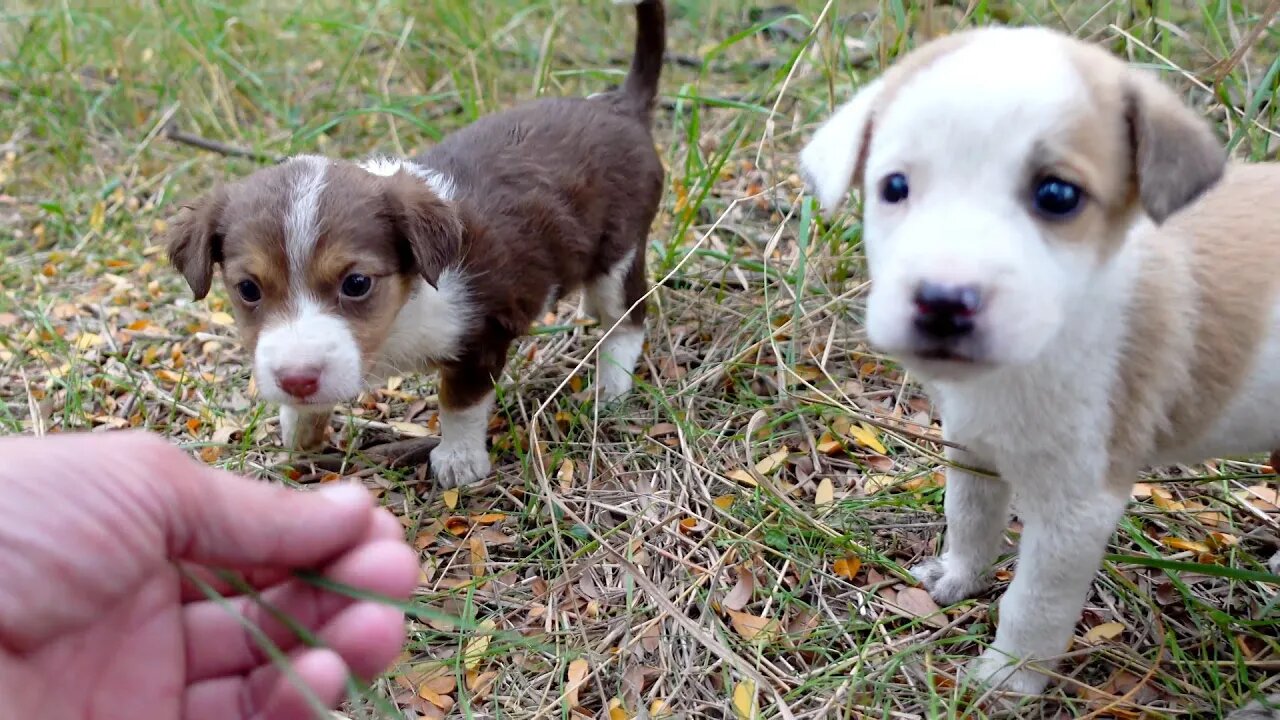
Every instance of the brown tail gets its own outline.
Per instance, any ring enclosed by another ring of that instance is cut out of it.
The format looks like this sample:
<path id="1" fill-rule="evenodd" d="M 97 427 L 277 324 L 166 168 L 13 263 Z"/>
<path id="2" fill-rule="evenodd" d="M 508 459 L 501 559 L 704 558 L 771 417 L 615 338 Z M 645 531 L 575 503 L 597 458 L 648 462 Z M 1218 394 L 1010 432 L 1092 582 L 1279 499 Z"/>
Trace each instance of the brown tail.
<path id="1" fill-rule="evenodd" d="M 647 121 L 651 114 L 658 90 L 665 50 L 665 12 L 662 0 L 613 0 L 618 4 L 634 4 L 637 32 L 634 53 L 629 71 L 621 88 L 622 99 L 628 107 Z"/>

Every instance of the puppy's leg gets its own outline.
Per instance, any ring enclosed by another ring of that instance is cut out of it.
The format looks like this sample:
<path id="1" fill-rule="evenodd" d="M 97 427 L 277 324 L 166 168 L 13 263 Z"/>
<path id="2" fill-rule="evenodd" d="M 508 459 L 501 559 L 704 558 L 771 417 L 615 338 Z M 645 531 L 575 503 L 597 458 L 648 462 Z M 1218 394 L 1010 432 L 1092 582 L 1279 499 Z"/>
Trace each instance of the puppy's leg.
<path id="1" fill-rule="evenodd" d="M 430 453 L 431 472 L 441 487 L 463 486 L 479 482 L 488 476 L 491 468 L 489 453 L 486 446 L 487 430 L 494 398 L 494 381 L 501 371 L 501 363 L 494 368 L 492 363 L 476 357 L 464 357 L 459 362 L 442 367 L 440 381 L 440 419 L 441 443 Z M 505 360 L 505 349 L 500 356 Z"/>
<path id="2" fill-rule="evenodd" d="M 333 411 L 333 406 L 307 406 L 299 407 L 284 405 L 280 409 L 279 421 L 284 445 L 289 448 L 307 451 L 314 451 L 322 448 L 327 440 L 330 419 Z"/>
<path id="3" fill-rule="evenodd" d="M 994 644 L 967 668 L 968 677 L 1020 693 L 1037 694 L 1048 684 L 1048 676 L 1026 667 L 1013 667 L 1024 659 L 1051 664 L 1051 659 L 1065 652 L 1107 544 L 1127 504 L 1127 498 L 1099 479 L 1072 477 L 1071 473 L 1039 468 L 1037 482 L 1024 499 L 1020 495 L 1018 511 L 1024 525 L 1014 579 L 999 604 L 998 627 Z M 1025 475 L 1037 471 L 1033 463 L 1026 463 Z"/>
<path id="4" fill-rule="evenodd" d="M 604 339 L 599 350 L 599 370 L 600 398 L 607 403 L 630 391 L 636 365 L 643 349 L 646 302 L 642 299 L 646 290 L 645 266 L 642 248 L 629 253 L 606 274 L 589 284 L 585 289 L 588 311 L 599 320 L 603 329 L 607 331 L 638 301 L 626 318 Z"/>
<path id="5" fill-rule="evenodd" d="M 920 563 L 910 571 L 929 591 L 932 597 L 941 604 L 948 605 L 978 594 L 988 586 L 988 570 L 999 553 L 1008 519 L 1011 490 L 1009 483 L 1001 479 L 980 476 L 952 466 L 947 472 L 944 506 L 947 524 L 944 550 L 939 557 Z M 949 448 L 948 459 L 973 468 L 981 463 L 969 453 Z"/>
<path id="6" fill-rule="evenodd" d="M 1280 720 L 1280 694 L 1274 694 L 1263 699 L 1255 700 L 1227 715 L 1226 720 Z"/>
<path id="7" fill-rule="evenodd" d="M 1278 575 L 1280 575 L 1280 549 L 1269 559 L 1268 565 L 1271 573 Z"/>

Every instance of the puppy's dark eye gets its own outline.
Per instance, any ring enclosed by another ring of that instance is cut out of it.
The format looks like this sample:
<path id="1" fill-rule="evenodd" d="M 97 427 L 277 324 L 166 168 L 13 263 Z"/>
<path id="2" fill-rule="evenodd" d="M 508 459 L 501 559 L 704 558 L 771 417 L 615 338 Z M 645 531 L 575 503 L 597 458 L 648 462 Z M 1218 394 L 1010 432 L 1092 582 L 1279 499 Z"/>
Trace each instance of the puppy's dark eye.
<path id="1" fill-rule="evenodd" d="M 367 295 L 371 290 L 373 286 L 373 279 L 369 276 L 357 273 L 353 273 L 346 276 L 343 281 L 341 289 L 342 294 L 349 298 L 361 298 Z"/>
<path id="2" fill-rule="evenodd" d="M 884 178 L 881 185 L 881 196 L 885 203 L 896 204 L 901 202 L 908 197 L 909 189 L 909 185 L 906 177 L 901 173 L 893 173 Z"/>
<path id="3" fill-rule="evenodd" d="M 253 305 L 261 301 L 262 297 L 262 293 L 260 288 L 253 280 L 245 280 L 236 284 L 235 288 L 241 299 L 247 304 Z"/>
<path id="4" fill-rule="evenodd" d="M 1035 209 L 1045 217 L 1056 219 L 1066 218 L 1073 214 L 1081 205 L 1084 194 L 1082 189 L 1077 185 L 1053 176 L 1048 176 L 1039 181 L 1034 189 L 1033 202 Z"/>

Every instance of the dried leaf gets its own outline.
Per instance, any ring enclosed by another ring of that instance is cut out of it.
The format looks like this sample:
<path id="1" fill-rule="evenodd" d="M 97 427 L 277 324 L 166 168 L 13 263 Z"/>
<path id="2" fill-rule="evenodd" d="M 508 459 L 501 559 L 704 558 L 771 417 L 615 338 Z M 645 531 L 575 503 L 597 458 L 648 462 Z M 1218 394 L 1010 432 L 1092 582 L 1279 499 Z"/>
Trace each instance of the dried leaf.
<path id="1" fill-rule="evenodd" d="M 659 423 L 652 426 L 648 431 L 648 435 L 655 438 L 659 438 L 678 434 L 678 427 L 672 423 Z"/>
<path id="2" fill-rule="evenodd" d="M 739 720 L 756 720 L 759 716 L 756 687 L 754 681 L 744 680 L 736 685 L 733 690 L 732 705 Z"/>
<path id="3" fill-rule="evenodd" d="M 648 624 L 640 637 L 640 643 L 642 647 L 646 652 L 651 653 L 656 652 L 660 644 L 661 632 L 661 622 L 657 621 Z"/>
<path id="4" fill-rule="evenodd" d="M 865 423 L 861 423 L 858 425 L 851 425 L 847 433 L 860 445 L 883 455 L 887 455 L 887 448 L 882 444 L 873 428 Z"/>
<path id="5" fill-rule="evenodd" d="M 899 608 L 910 616 L 919 618 L 936 627 L 945 627 L 947 622 L 939 607 L 926 590 L 916 587 L 906 587 L 899 590 L 896 596 L 895 603 Z"/>
<path id="6" fill-rule="evenodd" d="M 579 689 L 584 682 L 589 669 L 589 665 L 587 659 L 580 658 L 570 662 L 567 673 L 567 685 L 565 693 L 567 703 L 570 708 L 579 706 Z"/>
<path id="7" fill-rule="evenodd" d="M 767 645 L 778 633 L 780 624 L 775 620 L 770 619 L 743 612 L 728 610 L 732 625 L 742 637 L 748 641 Z"/>
<path id="8" fill-rule="evenodd" d="M 732 506 L 736 499 L 736 495 L 725 495 L 714 498 L 712 502 L 717 507 L 723 510 L 727 510 Z"/>
<path id="9" fill-rule="evenodd" d="M 1228 547 L 1236 546 L 1239 542 L 1239 538 L 1234 535 L 1223 532 L 1213 532 L 1208 536 L 1207 545 L 1213 550 L 1219 550 Z"/>
<path id="10" fill-rule="evenodd" d="M 559 484 L 562 491 L 567 492 L 572 488 L 575 474 L 575 464 L 571 459 L 565 458 L 561 464 L 558 473 Z"/>
<path id="11" fill-rule="evenodd" d="M 898 478 L 892 475 L 876 474 L 865 476 L 863 482 L 863 491 L 868 495 L 872 495 L 896 486 L 898 483 Z"/>
<path id="12" fill-rule="evenodd" d="M 235 322 L 233 316 L 225 312 L 216 312 L 211 314 L 209 320 L 211 324 L 222 326 L 232 326 Z"/>
<path id="13" fill-rule="evenodd" d="M 632 716 L 626 712 L 619 699 L 615 698 L 610 701 L 608 708 L 608 720 L 632 720 Z"/>
<path id="14" fill-rule="evenodd" d="M 1172 499 L 1172 493 L 1165 488 L 1152 486 L 1151 499 L 1154 505 L 1159 508 L 1167 511 L 1174 512 L 1185 510 L 1185 505 L 1181 502 Z"/>
<path id="15" fill-rule="evenodd" d="M 833 455 L 840 452 L 844 449 L 843 443 L 830 431 L 824 431 L 816 446 L 817 451 L 826 455 Z"/>
<path id="16" fill-rule="evenodd" d="M 1245 490 L 1236 491 L 1234 495 L 1259 510 L 1266 512 L 1274 512 L 1280 509 L 1280 487 L 1269 487 L 1263 484 L 1259 484 L 1250 487 Z"/>
<path id="17" fill-rule="evenodd" d="M 430 435 L 430 431 L 425 426 L 414 423 L 398 421 L 391 421 L 387 424 L 401 435 L 416 438 L 426 437 Z"/>
<path id="18" fill-rule="evenodd" d="M 1084 641 L 1090 644 L 1097 644 L 1102 641 L 1111 640 L 1121 635 L 1125 631 L 1125 626 L 1119 622 L 1112 621 L 1100 624 L 1089 629 L 1084 636 Z"/>
<path id="19" fill-rule="evenodd" d="M 447 531 L 456 536 L 462 536 L 467 532 L 469 525 L 467 518 L 459 516 L 451 516 L 445 520 L 444 526 Z"/>
<path id="20" fill-rule="evenodd" d="M 1182 538 L 1174 537 L 1166 537 L 1162 539 L 1163 544 L 1173 549 L 1198 553 L 1206 553 L 1210 552 L 1209 546 L 1205 542 L 1187 540 Z"/>
<path id="21" fill-rule="evenodd" d="M 486 653 L 492 639 L 491 633 L 496 629 L 496 622 L 491 619 L 486 619 L 480 623 L 476 630 L 476 635 L 467 643 L 463 655 L 465 667 L 469 669 L 476 669 L 479 663 Z"/>
<path id="22" fill-rule="evenodd" d="M 105 203 L 98 200 L 92 208 L 89 220 L 89 226 L 95 232 L 100 233 L 104 227 L 105 219 Z"/>
<path id="23" fill-rule="evenodd" d="M 447 712 L 452 709 L 454 703 L 452 699 L 446 695 L 440 694 L 425 684 L 418 687 L 418 696 L 430 703 L 441 710 Z"/>
<path id="24" fill-rule="evenodd" d="M 767 476 L 781 468 L 791 451 L 785 444 L 783 447 L 758 462 L 755 467 L 756 472 L 763 476 Z"/>
<path id="25" fill-rule="evenodd" d="M 833 564 L 833 571 L 837 576 L 852 580 L 854 579 L 861 567 L 861 560 L 856 556 L 848 557 L 835 560 Z"/>
<path id="26" fill-rule="evenodd" d="M 473 524 L 486 525 L 503 522 L 506 518 L 506 514 L 498 512 L 492 512 L 483 514 L 470 516 L 470 520 Z"/>
<path id="27" fill-rule="evenodd" d="M 740 469 L 735 469 L 726 474 L 726 477 L 749 487 L 757 487 L 758 483 L 748 470 Z"/>
<path id="28" fill-rule="evenodd" d="M 737 581 L 735 585 L 725 598 L 722 605 L 729 610 L 740 611 L 748 604 L 753 596 L 755 587 L 755 578 L 753 573 L 747 568 L 740 566 L 736 569 Z"/>
<path id="29" fill-rule="evenodd" d="M 456 488 L 451 488 L 443 491 L 442 494 L 442 499 L 446 507 L 451 510 L 456 509 L 459 501 L 460 491 Z"/>
<path id="30" fill-rule="evenodd" d="M 834 502 L 834 487 L 831 478 L 823 478 L 818 485 L 815 498 L 815 505 L 819 508 L 830 505 Z"/>
<path id="31" fill-rule="evenodd" d="M 1149 498 L 1152 494 L 1152 486 L 1146 483 L 1135 483 L 1131 490 L 1131 497 L 1135 499 L 1142 499 Z"/>
<path id="32" fill-rule="evenodd" d="M 470 561 L 470 569 L 473 578 L 480 578 L 486 576 L 487 551 L 484 541 L 479 537 L 474 535 L 469 539 Z"/>

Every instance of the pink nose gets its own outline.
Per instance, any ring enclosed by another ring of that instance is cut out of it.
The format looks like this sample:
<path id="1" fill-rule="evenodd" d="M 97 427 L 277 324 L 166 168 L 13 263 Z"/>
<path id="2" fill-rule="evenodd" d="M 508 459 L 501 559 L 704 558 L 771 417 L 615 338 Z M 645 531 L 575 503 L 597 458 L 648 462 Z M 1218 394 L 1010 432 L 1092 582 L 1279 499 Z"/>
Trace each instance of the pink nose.
<path id="1" fill-rule="evenodd" d="M 277 374 L 277 382 L 282 390 L 295 398 L 304 399 L 314 394 L 318 390 L 320 373 L 312 370 L 302 370 L 300 371 L 283 372 Z"/>

